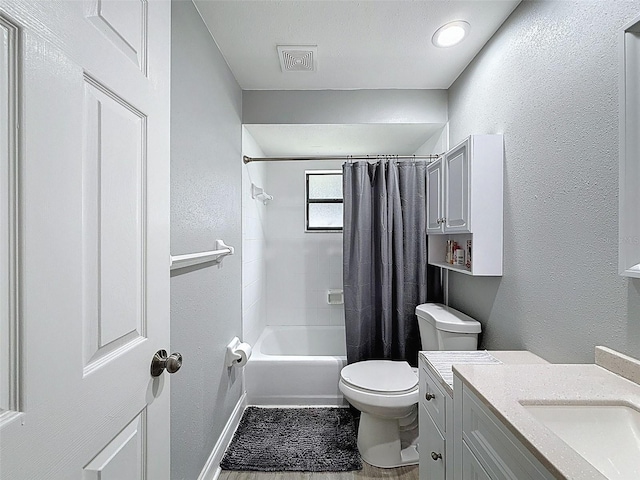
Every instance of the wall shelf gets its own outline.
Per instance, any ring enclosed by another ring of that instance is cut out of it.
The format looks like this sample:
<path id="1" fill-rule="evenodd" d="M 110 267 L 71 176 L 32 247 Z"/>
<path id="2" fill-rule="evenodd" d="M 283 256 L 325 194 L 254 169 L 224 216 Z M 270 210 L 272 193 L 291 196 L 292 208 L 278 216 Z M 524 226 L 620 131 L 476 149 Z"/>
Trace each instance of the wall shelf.
<path id="1" fill-rule="evenodd" d="M 466 268 L 466 266 L 460 265 L 451 264 L 444 262 L 436 262 L 432 261 L 428 264 L 442 268 L 448 269 L 454 271 L 465 274 L 469 275 L 473 275 L 473 274 L 470 269 Z"/>
<path id="2" fill-rule="evenodd" d="M 216 250 L 173 256 L 170 256 L 170 269 L 173 270 L 206 263 L 213 262 L 217 264 L 221 264 L 223 257 L 234 254 L 234 247 L 228 246 L 221 240 L 216 240 Z"/>

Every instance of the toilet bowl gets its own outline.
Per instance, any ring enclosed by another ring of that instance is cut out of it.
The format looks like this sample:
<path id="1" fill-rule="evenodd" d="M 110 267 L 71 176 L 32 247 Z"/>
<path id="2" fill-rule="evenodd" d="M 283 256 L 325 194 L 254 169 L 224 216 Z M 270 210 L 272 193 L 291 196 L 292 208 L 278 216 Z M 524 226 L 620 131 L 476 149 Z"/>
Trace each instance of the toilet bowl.
<path id="1" fill-rule="evenodd" d="M 340 375 L 339 388 L 349 403 L 361 412 L 357 445 L 363 460 L 376 467 L 389 468 L 418 463 L 417 435 L 418 372 L 405 361 L 371 360 L 351 364 L 343 368 Z"/>
<path id="2" fill-rule="evenodd" d="M 361 416 L 357 442 L 359 451 L 364 461 L 376 467 L 389 468 L 418 463 L 418 427 L 417 414 L 418 392 L 418 371 L 403 361 L 379 360 L 367 360 L 348 365 L 342 369 L 339 384 L 339 389 L 350 404 L 361 411 Z M 477 346 L 477 337 L 481 330 L 481 324 L 463 313 L 444 305 L 431 303 L 419 305 L 416 309 L 423 350 L 475 350 Z"/>

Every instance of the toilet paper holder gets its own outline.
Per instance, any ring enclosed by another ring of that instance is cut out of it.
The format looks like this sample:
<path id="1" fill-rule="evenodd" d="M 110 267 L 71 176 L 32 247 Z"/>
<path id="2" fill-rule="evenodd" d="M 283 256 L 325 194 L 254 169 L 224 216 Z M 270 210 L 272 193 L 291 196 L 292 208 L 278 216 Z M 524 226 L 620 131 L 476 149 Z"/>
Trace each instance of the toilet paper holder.
<path id="1" fill-rule="evenodd" d="M 228 344 L 226 348 L 225 363 L 227 367 L 243 367 L 251 356 L 252 350 L 249 344 L 241 342 L 238 337 L 234 337 L 232 341 Z"/>

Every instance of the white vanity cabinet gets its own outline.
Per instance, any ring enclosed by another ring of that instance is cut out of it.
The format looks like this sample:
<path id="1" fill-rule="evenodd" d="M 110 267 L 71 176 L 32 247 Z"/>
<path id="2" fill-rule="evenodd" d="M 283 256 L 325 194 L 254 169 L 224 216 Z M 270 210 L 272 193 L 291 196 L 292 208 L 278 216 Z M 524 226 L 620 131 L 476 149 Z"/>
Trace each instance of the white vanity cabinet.
<path id="1" fill-rule="evenodd" d="M 492 135 L 472 135 L 446 153 L 427 167 L 427 233 L 429 237 L 429 264 L 473 275 L 502 276 L 503 221 L 503 135 Z M 467 240 L 471 242 L 471 257 L 470 265 L 454 265 L 445 262 L 447 240 L 455 240 L 466 251 Z"/>
<path id="2" fill-rule="evenodd" d="M 420 355 L 419 366 L 419 390 L 420 394 L 419 411 L 419 430 L 420 434 L 419 453 L 420 463 L 419 474 L 420 480 L 453 480 L 453 401 L 451 395 L 442 386 L 439 379 L 435 376 L 427 366 L 424 358 Z"/>
<path id="3" fill-rule="evenodd" d="M 471 389 L 456 378 L 454 382 L 454 394 L 457 399 L 455 406 L 454 445 L 454 454 L 463 460 L 456 467 L 455 478 L 465 480 L 472 479 L 513 480 L 550 480 L 555 478 L 522 444 L 474 393 Z"/>

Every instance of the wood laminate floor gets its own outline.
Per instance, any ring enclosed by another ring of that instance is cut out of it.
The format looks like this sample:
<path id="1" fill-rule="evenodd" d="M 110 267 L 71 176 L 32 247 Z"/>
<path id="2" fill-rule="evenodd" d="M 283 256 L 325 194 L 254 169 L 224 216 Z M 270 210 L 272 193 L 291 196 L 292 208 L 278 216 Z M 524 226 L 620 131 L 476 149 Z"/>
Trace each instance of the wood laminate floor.
<path id="1" fill-rule="evenodd" d="M 418 465 L 388 469 L 384 469 L 371 466 L 363 461 L 363 469 L 358 471 L 342 472 L 264 472 L 242 471 L 231 471 L 223 470 L 219 476 L 219 480 L 371 480 L 418 480 Z"/>

